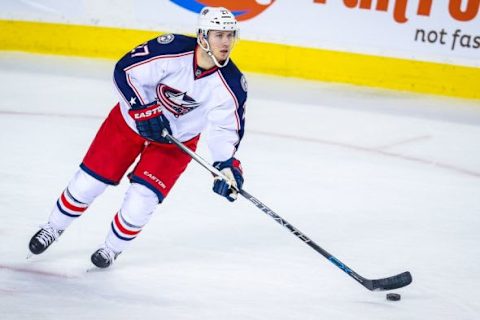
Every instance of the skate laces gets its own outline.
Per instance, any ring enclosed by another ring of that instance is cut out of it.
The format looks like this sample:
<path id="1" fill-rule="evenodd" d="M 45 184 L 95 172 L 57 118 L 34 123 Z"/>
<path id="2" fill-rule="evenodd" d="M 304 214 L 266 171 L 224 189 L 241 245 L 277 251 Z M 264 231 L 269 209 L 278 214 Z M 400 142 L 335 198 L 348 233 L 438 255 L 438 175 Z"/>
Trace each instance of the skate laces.
<path id="1" fill-rule="evenodd" d="M 57 230 L 53 228 L 50 224 L 48 224 L 41 226 L 41 229 L 36 238 L 41 243 L 45 246 L 49 245 L 56 240 L 57 240 L 63 231 L 64 230 Z"/>

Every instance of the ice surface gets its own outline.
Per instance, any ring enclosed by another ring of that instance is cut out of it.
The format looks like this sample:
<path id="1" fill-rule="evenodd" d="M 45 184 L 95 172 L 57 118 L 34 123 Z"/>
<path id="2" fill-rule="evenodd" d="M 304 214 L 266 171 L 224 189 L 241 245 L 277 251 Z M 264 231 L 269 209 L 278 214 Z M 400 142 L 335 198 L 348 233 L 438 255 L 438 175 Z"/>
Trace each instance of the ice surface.
<path id="1" fill-rule="evenodd" d="M 87 273 L 90 255 L 103 240 L 128 184 L 125 179 L 117 188 L 109 188 L 64 234 L 45 254 L 26 260 L 28 241 L 40 224 L 44 223 L 57 198 L 76 169 L 103 118 L 115 102 L 111 73 L 114 62 L 4 52 L 0 54 L 0 237 L 0 319 L 366 319 L 456 319 L 480 319 L 480 102 L 287 79 L 248 74 L 250 97 L 247 109 L 247 130 L 238 155 L 244 166 L 247 190 L 312 239 L 364 277 L 379 278 L 410 270 L 414 279 L 411 286 L 394 291 L 403 294 L 400 302 L 386 301 L 385 293 L 369 292 L 244 199 L 231 204 L 211 192 L 211 176 L 201 167 L 193 163 L 141 234 L 119 258 L 110 270 Z M 208 159 L 208 152 L 202 143 L 198 152 Z"/>

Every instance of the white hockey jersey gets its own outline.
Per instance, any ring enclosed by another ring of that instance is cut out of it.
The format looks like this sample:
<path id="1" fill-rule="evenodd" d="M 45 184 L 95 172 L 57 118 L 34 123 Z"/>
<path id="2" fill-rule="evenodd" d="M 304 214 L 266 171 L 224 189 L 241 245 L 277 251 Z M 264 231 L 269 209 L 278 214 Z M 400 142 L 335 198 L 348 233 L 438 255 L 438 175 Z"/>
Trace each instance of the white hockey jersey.
<path id="1" fill-rule="evenodd" d="M 207 141 L 213 161 L 223 161 L 232 157 L 238 148 L 244 133 L 245 115 L 245 105 L 247 97 L 247 84 L 244 76 L 235 65 L 231 59 L 225 67 L 203 70 L 197 66 L 195 56 L 196 38 L 175 34 L 167 34 L 151 40 L 137 47 L 127 54 L 115 65 L 114 80 L 120 95 L 120 103 L 122 114 L 126 122 L 134 131 L 138 132 L 134 121 L 128 113 L 129 107 L 149 104 L 157 100 L 163 105 L 165 117 L 169 120 L 173 136 L 181 141 L 189 140 L 206 130 Z"/>

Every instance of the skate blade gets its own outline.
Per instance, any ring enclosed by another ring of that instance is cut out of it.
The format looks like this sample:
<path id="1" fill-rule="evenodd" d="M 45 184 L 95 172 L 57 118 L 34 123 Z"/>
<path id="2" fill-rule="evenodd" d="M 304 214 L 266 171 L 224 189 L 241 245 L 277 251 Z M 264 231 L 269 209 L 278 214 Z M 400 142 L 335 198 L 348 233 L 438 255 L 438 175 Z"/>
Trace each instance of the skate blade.
<path id="1" fill-rule="evenodd" d="M 88 273 L 98 272 L 100 269 L 94 266 L 90 266 L 92 267 L 88 267 L 86 270 L 87 274 Z"/>
<path id="2" fill-rule="evenodd" d="M 88 268 L 87 267 L 86 272 L 89 273 L 104 272 L 109 270 L 111 268 L 101 268 L 94 266 L 92 266 Z"/>

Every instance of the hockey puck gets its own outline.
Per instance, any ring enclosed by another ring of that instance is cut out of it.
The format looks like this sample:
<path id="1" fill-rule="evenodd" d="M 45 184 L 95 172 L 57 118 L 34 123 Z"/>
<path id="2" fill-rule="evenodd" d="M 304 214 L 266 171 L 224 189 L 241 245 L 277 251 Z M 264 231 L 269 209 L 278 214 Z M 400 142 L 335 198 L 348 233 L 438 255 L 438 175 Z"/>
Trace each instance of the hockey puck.
<path id="1" fill-rule="evenodd" d="M 386 299 L 390 301 L 399 301 L 401 299 L 401 295 L 396 293 L 389 293 L 386 295 Z"/>

